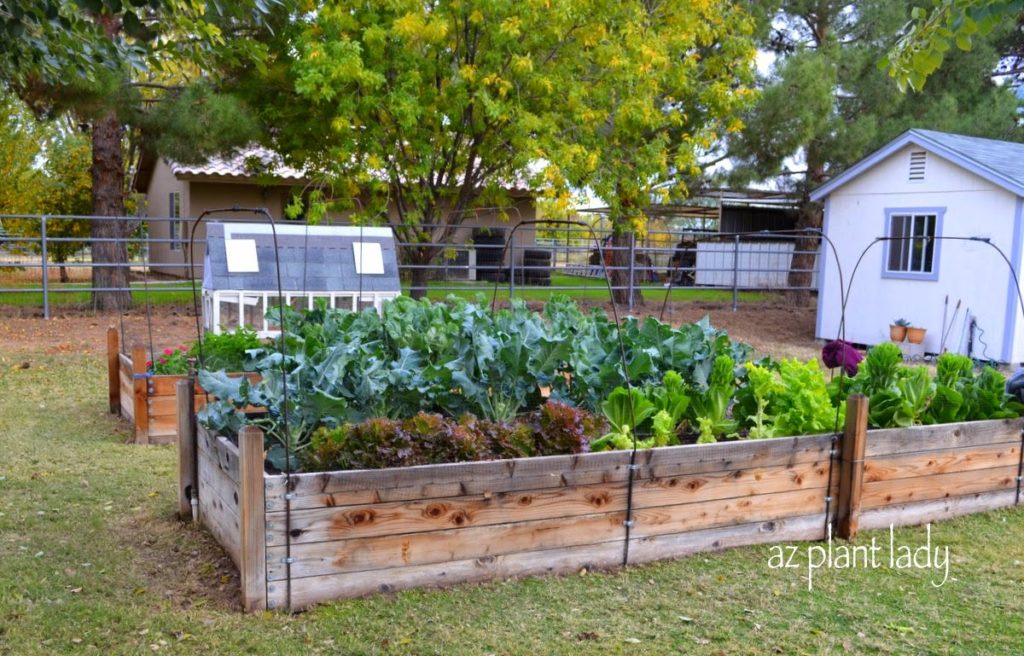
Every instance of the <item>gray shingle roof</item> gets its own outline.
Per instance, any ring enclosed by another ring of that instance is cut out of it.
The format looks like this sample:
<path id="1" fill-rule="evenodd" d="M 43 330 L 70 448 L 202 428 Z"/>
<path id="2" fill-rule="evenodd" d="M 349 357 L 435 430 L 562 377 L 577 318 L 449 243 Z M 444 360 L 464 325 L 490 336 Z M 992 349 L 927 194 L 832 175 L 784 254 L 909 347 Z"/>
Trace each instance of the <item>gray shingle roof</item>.
<path id="1" fill-rule="evenodd" d="M 380 292 L 400 290 L 395 242 L 390 228 L 366 228 L 342 226 L 277 225 L 277 259 L 270 225 L 265 223 L 226 223 L 212 222 L 207 224 L 207 249 L 204 261 L 203 290 L 244 290 L 276 292 L 278 261 L 280 265 L 283 292 Z M 237 273 L 228 270 L 226 242 L 233 239 L 255 241 L 259 272 Z M 353 245 L 357 242 L 380 243 L 384 274 L 356 274 Z"/>
<path id="2" fill-rule="evenodd" d="M 936 154 L 1017 195 L 1024 196 L 1024 144 L 920 129 L 911 129 L 818 188 L 811 195 L 812 200 L 821 200 L 835 190 L 907 145 L 912 144 Z"/>
<path id="3" fill-rule="evenodd" d="M 1019 143 L 926 130 L 915 129 L 911 131 L 937 144 L 944 146 L 979 165 L 988 169 L 994 174 L 1006 178 L 1024 187 L 1024 144 Z"/>

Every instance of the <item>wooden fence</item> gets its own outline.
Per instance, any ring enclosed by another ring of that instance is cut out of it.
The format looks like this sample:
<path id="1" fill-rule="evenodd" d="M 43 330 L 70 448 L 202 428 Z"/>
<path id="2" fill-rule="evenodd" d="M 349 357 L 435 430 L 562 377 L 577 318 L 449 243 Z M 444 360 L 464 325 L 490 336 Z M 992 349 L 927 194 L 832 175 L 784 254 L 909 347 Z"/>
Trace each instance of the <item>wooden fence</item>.
<path id="1" fill-rule="evenodd" d="M 824 539 L 834 522 L 840 537 L 851 537 L 861 527 L 915 524 L 1018 503 L 1022 420 L 1006 420 L 866 432 L 867 402 L 861 397 L 851 397 L 845 434 L 669 447 L 637 452 L 631 511 L 628 518 L 630 454 L 624 451 L 390 469 L 298 474 L 290 476 L 264 474 L 263 433 L 247 426 L 236 444 L 199 428 L 194 440 L 182 439 L 181 513 L 189 515 L 189 492 L 198 492 L 199 517 L 240 567 L 244 608 L 300 609 L 322 601 L 414 587 L 615 567 L 742 545 L 771 542 Z M 188 413 L 188 382 L 179 385 L 182 413 Z"/>

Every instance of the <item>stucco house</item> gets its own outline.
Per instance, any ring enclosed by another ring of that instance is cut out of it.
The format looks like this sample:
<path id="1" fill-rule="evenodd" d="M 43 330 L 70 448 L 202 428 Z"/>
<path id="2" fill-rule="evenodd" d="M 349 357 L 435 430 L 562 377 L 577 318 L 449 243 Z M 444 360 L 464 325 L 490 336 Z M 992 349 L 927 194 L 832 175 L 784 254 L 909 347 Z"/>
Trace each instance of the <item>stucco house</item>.
<path id="1" fill-rule="evenodd" d="M 172 219 L 149 221 L 150 259 L 152 271 L 175 276 L 188 276 L 188 244 L 191 221 L 205 211 L 236 206 L 266 208 L 275 220 L 284 220 L 284 211 L 296 194 L 302 194 L 314 184 L 306 173 L 287 166 L 278 154 L 263 147 L 249 147 L 230 157 L 215 157 L 200 165 L 187 165 L 152 156 L 143 156 L 134 183 L 135 191 L 145 196 L 145 216 Z M 504 212 L 491 208 L 473 210 L 450 242 L 455 245 L 471 241 L 474 227 L 508 227 L 521 220 L 530 220 L 536 218 L 535 195 L 524 183 L 518 182 L 507 190 L 513 205 Z M 535 230 L 522 230 L 517 235 L 517 263 L 522 264 L 523 252 L 521 248 L 535 244 Z M 212 217 L 220 221 L 261 221 L 261 217 L 252 213 L 221 212 Z M 200 242 L 192 251 L 196 275 L 201 276 L 204 248 Z M 473 262 L 472 252 L 456 249 L 457 261 L 464 265 Z M 194 235 L 197 241 L 205 240 L 205 230 L 201 224 Z M 330 217 L 332 222 L 345 223 L 348 216 L 344 213 Z M 393 206 L 390 214 L 397 215 Z"/>
<path id="2" fill-rule="evenodd" d="M 869 345 L 889 340 L 889 324 L 900 317 L 927 330 L 924 352 L 954 351 L 1005 362 L 1024 362 L 1024 326 L 1017 294 L 1024 243 L 1024 144 L 924 130 L 911 129 L 814 191 L 811 200 L 824 201 L 824 232 L 836 247 L 846 289 L 841 288 L 836 259 L 826 243 L 819 259 L 820 292 L 818 297 L 816 337 L 831 340 L 839 334 L 843 293 L 849 293 L 845 314 L 846 340 Z M 1000 249 L 1012 264 L 1012 271 L 996 249 Z"/>

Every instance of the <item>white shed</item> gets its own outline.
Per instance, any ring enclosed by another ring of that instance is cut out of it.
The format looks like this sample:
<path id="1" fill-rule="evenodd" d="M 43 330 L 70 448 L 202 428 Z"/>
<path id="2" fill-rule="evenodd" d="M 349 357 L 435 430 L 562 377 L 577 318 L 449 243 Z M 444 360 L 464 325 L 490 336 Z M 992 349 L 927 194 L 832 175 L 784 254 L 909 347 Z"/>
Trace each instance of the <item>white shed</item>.
<path id="1" fill-rule="evenodd" d="M 824 232 L 834 242 L 849 292 L 846 314 L 846 340 L 872 345 L 889 339 L 889 324 L 900 317 L 927 329 L 924 351 L 939 352 L 945 313 L 948 334 L 944 348 L 1004 362 L 1024 362 L 1024 327 L 1012 273 L 998 253 L 985 242 L 947 239 L 951 237 L 983 239 L 1004 251 L 1019 276 L 1024 246 L 1024 144 L 912 129 L 811 193 L 812 200 L 824 202 Z M 838 334 L 841 315 L 841 295 L 835 258 L 826 243 L 820 260 L 816 337 L 833 340 Z M 853 270 L 864 249 L 868 249 L 851 284 Z M 952 316 L 958 299 L 962 306 L 954 321 Z M 970 317 L 976 322 L 971 343 Z"/>

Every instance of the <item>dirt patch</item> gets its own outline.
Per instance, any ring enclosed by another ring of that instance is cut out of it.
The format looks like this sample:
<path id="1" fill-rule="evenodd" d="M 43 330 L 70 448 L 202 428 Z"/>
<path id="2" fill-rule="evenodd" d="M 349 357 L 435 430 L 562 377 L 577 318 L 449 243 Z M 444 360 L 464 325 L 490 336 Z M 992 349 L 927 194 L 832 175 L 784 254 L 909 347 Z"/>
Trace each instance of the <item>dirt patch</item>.
<path id="1" fill-rule="evenodd" d="M 157 351 L 196 339 L 195 315 L 189 306 L 160 305 L 148 315 L 141 308 L 120 316 L 77 310 L 58 311 L 50 320 L 41 319 L 37 312 L 0 311 L 0 351 L 44 350 L 49 353 L 77 352 L 90 353 L 105 353 L 107 328 L 114 325 L 123 336 L 123 349 L 137 343 Z M 734 313 L 729 302 L 670 302 L 663 319 L 675 325 L 709 316 L 713 326 L 726 330 L 733 339 L 750 343 L 760 355 L 809 358 L 819 356 L 821 345 L 814 339 L 815 307 L 794 307 L 777 301 L 742 303 Z M 659 316 L 660 304 L 650 303 L 634 314 Z M 608 303 L 582 300 L 581 307 L 611 310 Z M 542 302 L 529 302 L 529 307 L 539 310 L 543 308 Z"/>
<path id="2" fill-rule="evenodd" d="M 193 523 L 179 521 L 175 516 L 158 516 L 144 510 L 132 515 L 125 515 L 116 520 L 116 533 L 124 539 L 123 548 L 132 551 L 131 568 L 146 582 L 147 590 L 137 590 L 138 594 L 156 595 L 177 607 L 185 609 L 202 607 L 208 609 L 241 611 L 240 583 L 238 571 L 229 557 L 210 534 Z"/>
<path id="3" fill-rule="evenodd" d="M 33 313 L 4 310 L 0 317 L 0 351 L 43 351 L 50 353 L 78 352 L 83 353 L 104 353 L 106 349 L 106 335 L 108 327 L 113 326 L 124 336 L 122 348 L 130 348 L 132 344 L 140 343 L 149 351 L 152 336 L 152 347 L 156 350 L 179 345 L 195 339 L 196 333 L 195 316 L 190 307 L 160 306 L 148 316 L 142 311 L 136 310 L 123 316 L 83 311 L 57 311 L 50 320 L 45 320 Z"/>

